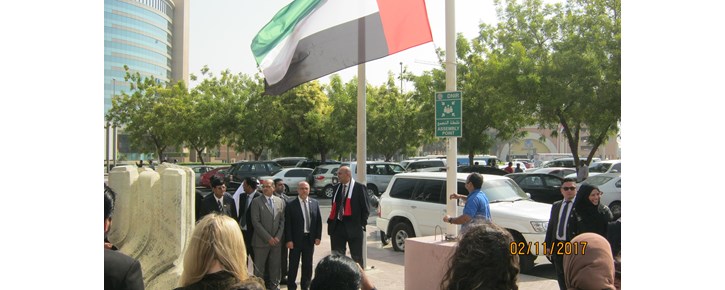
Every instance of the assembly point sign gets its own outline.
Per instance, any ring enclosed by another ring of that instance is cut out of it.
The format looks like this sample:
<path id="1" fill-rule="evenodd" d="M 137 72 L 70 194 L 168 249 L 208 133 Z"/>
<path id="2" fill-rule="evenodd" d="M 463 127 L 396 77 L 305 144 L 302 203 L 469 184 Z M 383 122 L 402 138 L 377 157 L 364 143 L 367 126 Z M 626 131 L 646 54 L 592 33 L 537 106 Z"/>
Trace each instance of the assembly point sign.
<path id="1" fill-rule="evenodd" d="M 462 93 L 459 91 L 455 91 L 451 92 L 437 92 L 435 96 L 435 131 L 436 137 L 462 137 L 461 129 L 462 125 Z"/>

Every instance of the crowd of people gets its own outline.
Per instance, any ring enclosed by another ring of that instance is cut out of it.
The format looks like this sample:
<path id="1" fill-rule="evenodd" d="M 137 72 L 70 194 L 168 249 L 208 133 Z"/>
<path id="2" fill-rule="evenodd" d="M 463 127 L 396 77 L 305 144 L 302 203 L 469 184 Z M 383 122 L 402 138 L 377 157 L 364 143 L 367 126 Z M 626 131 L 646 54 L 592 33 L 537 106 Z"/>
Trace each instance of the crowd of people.
<path id="1" fill-rule="evenodd" d="M 338 171 L 339 182 L 331 201 L 331 211 L 327 219 L 332 254 L 319 261 L 313 273 L 313 255 L 322 238 L 322 218 L 318 201 L 309 197 L 310 185 L 303 181 L 298 184 L 298 195 L 295 199 L 286 195 L 283 179 L 263 180 L 260 186 L 254 177 L 246 178 L 235 194 L 227 193 L 225 183 L 212 177 L 212 193 L 198 201 L 197 222 L 185 251 L 182 274 L 176 289 L 279 289 L 280 284 L 286 284 L 288 289 L 297 289 L 297 275 L 301 267 L 300 289 L 377 289 L 365 273 L 362 255 L 364 231 L 370 211 L 365 186 L 353 179 L 351 169 L 343 165 Z M 544 245 L 554 246 L 558 243 L 587 244 L 586 253 L 564 255 L 552 250 L 551 260 L 555 267 L 560 289 L 620 289 L 620 233 L 621 221 L 612 221 L 612 212 L 600 202 L 601 192 L 594 186 L 583 184 L 577 189 L 575 179 L 566 179 L 561 188 L 563 199 L 553 204 Z M 444 222 L 463 225 L 457 247 L 448 262 L 447 268 L 439 287 L 446 290 L 491 289 L 518 289 L 519 257 L 509 251 L 514 239 L 512 234 L 491 221 L 488 199 L 482 190 L 483 176 L 472 172 L 464 184 L 470 195 L 451 194 L 450 199 L 463 199 L 467 201 L 462 215 L 456 217 L 444 216 Z M 105 254 L 105 289 L 144 289 L 143 276 L 139 262 L 115 250 L 107 238 L 104 242 Z M 106 186 L 104 192 L 106 202 L 105 233 L 109 231 L 113 210 L 114 192 Z M 345 256 L 349 247 L 350 257 Z"/>

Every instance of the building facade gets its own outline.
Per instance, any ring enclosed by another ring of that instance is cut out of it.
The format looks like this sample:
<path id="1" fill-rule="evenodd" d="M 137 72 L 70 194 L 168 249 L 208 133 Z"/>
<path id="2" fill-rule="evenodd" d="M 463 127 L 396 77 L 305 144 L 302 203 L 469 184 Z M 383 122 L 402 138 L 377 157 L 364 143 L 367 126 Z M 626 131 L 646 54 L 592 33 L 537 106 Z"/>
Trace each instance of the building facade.
<path id="1" fill-rule="evenodd" d="M 126 72 L 123 66 L 128 66 L 130 73 L 138 73 L 143 77 L 150 77 L 156 79 L 160 83 L 174 83 L 182 80 L 188 84 L 189 80 L 188 58 L 189 36 L 189 0 L 104 0 L 104 115 L 112 106 L 111 100 L 113 96 L 129 90 L 129 85 L 124 79 Z M 109 155 L 115 156 L 115 151 L 112 145 L 117 143 L 119 148 L 129 148 L 122 143 L 122 138 L 117 138 L 112 126 L 110 130 L 106 125 L 106 161 Z M 138 155 L 127 159 L 140 159 Z"/>

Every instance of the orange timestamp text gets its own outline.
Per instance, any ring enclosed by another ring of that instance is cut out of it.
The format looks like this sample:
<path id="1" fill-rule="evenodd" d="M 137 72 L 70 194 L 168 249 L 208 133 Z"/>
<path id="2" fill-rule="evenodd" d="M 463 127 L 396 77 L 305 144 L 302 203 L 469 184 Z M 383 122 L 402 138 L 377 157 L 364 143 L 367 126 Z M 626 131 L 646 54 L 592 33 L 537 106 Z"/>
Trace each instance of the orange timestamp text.
<path id="1" fill-rule="evenodd" d="M 560 241 L 548 243 L 542 243 L 538 242 L 510 242 L 510 253 L 513 255 L 528 255 L 532 254 L 537 255 L 541 254 L 546 255 L 584 255 L 588 244 L 586 241 L 576 242 L 562 242 Z"/>

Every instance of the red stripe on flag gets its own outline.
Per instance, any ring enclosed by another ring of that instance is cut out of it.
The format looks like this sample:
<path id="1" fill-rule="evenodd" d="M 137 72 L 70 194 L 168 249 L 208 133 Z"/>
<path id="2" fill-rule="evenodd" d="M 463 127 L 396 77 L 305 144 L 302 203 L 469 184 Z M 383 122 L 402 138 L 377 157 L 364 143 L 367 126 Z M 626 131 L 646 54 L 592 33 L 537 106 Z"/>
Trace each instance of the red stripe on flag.
<path id="1" fill-rule="evenodd" d="M 424 0 L 377 0 L 384 32 L 386 40 L 388 44 L 389 54 L 393 54 L 411 47 L 432 41 L 432 36 L 429 24 Z"/>

